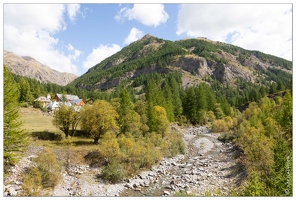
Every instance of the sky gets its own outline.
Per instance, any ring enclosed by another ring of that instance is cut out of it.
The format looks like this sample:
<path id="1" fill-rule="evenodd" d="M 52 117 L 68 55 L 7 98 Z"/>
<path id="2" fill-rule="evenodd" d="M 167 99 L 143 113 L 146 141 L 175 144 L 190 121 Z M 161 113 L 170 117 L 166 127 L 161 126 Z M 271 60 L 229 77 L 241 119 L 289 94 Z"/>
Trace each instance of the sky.
<path id="1" fill-rule="evenodd" d="M 147 34 L 160 38 L 173 41 L 188 38 L 205 37 L 212 40 L 232 44 L 250 50 L 256 50 L 292 61 L 292 27 L 292 10 L 293 4 L 289 2 L 284 3 L 255 3 L 241 4 L 227 3 L 223 4 L 191 3 L 182 4 L 178 3 L 146 4 L 140 3 L 96 3 L 46 4 L 26 3 L 28 4 L 3 3 L 3 49 L 14 53 L 20 56 L 30 56 L 45 65 L 59 71 L 73 73 L 79 76 L 87 72 L 87 70 L 118 51 Z"/>

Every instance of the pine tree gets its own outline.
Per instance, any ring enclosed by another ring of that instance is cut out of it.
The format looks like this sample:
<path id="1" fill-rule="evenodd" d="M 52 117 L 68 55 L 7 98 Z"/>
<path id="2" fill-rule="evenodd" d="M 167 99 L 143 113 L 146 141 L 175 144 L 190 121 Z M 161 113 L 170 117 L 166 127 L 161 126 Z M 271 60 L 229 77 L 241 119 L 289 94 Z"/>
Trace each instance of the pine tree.
<path id="1" fill-rule="evenodd" d="M 148 105 L 147 108 L 147 114 L 148 120 L 147 124 L 149 127 L 150 132 L 156 131 L 156 125 L 157 127 L 156 121 L 156 117 L 154 109 L 154 105 L 156 105 L 156 101 L 155 97 L 157 89 L 156 86 L 154 79 L 150 79 L 152 80 L 149 80 L 146 93 L 146 100 Z"/>
<path id="2" fill-rule="evenodd" d="M 177 116 L 177 118 L 181 118 L 182 110 L 182 103 L 181 99 L 180 90 L 179 86 L 176 80 L 174 79 L 176 78 L 170 78 L 169 81 L 169 85 L 171 86 L 172 96 L 173 96 L 172 100 L 174 112 L 175 119 Z"/>
<path id="3" fill-rule="evenodd" d="M 25 131 L 21 128 L 22 124 L 18 111 L 18 105 L 19 91 L 17 85 L 14 80 L 8 68 L 4 65 L 4 109 L 4 125 L 3 123 L 4 129 L 4 170 L 6 171 L 9 166 L 14 165 L 17 160 L 16 153 L 22 151 L 26 145 L 26 135 Z"/>
<path id="4" fill-rule="evenodd" d="M 35 99 L 34 98 L 30 90 L 30 85 L 28 81 L 22 77 L 20 80 L 20 95 L 19 100 L 20 102 L 24 102 L 33 103 L 31 102 Z"/>
<path id="5" fill-rule="evenodd" d="M 136 112 L 140 115 L 140 119 L 141 123 L 140 130 L 141 131 L 143 136 L 147 135 L 146 134 L 149 130 L 149 128 L 147 124 L 148 120 L 147 113 L 147 102 L 143 100 L 139 100 L 135 102 L 134 108 Z"/>
<path id="6" fill-rule="evenodd" d="M 119 118 L 118 118 L 120 129 L 120 133 L 125 134 L 130 133 L 134 135 L 134 136 L 139 134 L 140 132 L 141 123 L 139 114 L 135 111 L 134 110 L 134 106 L 130 98 L 130 96 L 127 90 L 124 88 L 121 93 L 120 96 L 118 114 L 119 114 Z"/>
<path id="7" fill-rule="evenodd" d="M 195 92 L 197 104 L 197 112 L 200 111 L 206 111 L 208 110 L 207 106 L 208 106 L 207 100 L 207 96 L 206 85 L 203 83 L 201 83 L 196 89 L 195 87 Z"/>
<path id="8" fill-rule="evenodd" d="M 174 115 L 173 98 L 173 96 L 169 85 L 167 84 L 165 84 L 164 88 L 163 88 L 166 101 L 166 110 L 167 116 L 170 122 L 174 121 L 175 116 Z"/>
<path id="9" fill-rule="evenodd" d="M 184 113 L 188 119 L 192 124 L 196 124 L 197 122 L 198 117 L 197 114 L 197 103 L 196 99 L 195 90 L 193 87 L 189 87 L 191 88 L 186 89 L 184 95 L 183 103 L 183 107 Z"/>

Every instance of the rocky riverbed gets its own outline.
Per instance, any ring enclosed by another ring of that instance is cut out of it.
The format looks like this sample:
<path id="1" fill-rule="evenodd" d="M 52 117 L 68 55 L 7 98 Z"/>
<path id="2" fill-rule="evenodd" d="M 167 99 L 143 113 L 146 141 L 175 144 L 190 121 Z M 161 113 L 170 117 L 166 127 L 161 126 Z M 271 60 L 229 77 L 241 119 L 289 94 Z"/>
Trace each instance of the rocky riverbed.
<path id="1" fill-rule="evenodd" d="M 59 184 L 55 187 L 53 191 L 47 191 L 47 196 L 173 196 L 180 192 L 200 196 L 210 195 L 227 196 L 231 195 L 230 193 L 238 188 L 243 172 L 237 161 L 237 155 L 238 151 L 232 143 L 223 143 L 217 139 L 220 134 L 212 134 L 209 128 L 203 127 L 188 127 L 183 129 L 184 137 L 184 141 L 187 147 L 185 155 L 181 155 L 171 158 L 165 158 L 156 165 L 152 167 L 149 171 L 145 171 L 121 183 L 115 184 L 110 184 L 96 177 L 100 172 L 101 168 L 92 168 L 87 165 L 70 165 L 67 171 L 62 171 L 62 178 Z M 30 164 L 30 158 L 36 153 L 32 150 L 26 157 L 21 160 L 19 164 L 12 168 L 13 172 L 11 176 L 6 177 L 6 183 L 4 187 L 4 196 L 17 196 L 21 188 L 20 175 L 22 170 Z"/>

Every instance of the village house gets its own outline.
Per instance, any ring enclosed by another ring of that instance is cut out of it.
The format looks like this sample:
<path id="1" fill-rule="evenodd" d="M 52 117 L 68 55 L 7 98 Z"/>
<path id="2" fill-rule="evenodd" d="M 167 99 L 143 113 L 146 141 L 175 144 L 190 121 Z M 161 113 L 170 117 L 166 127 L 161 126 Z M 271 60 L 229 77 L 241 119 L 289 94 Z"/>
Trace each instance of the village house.
<path id="1" fill-rule="evenodd" d="M 35 107 L 40 107 L 44 108 L 45 107 L 51 102 L 50 98 L 47 98 L 43 96 L 41 96 L 34 100 L 33 105 Z"/>
<path id="2" fill-rule="evenodd" d="M 69 101 L 75 100 L 80 98 L 76 95 L 62 94 L 58 94 L 58 93 L 54 96 L 53 100 L 54 100 L 58 102 L 63 101 L 63 99 L 64 98 L 65 98 L 64 100 Z"/>
<path id="3" fill-rule="evenodd" d="M 74 106 L 74 109 L 78 112 L 80 111 L 81 107 L 85 105 L 85 103 L 83 99 L 81 99 L 76 95 L 60 94 L 56 94 L 52 101 L 50 96 L 48 93 L 47 97 L 42 96 L 34 100 L 34 107 L 47 108 L 48 111 L 51 112 L 58 108 L 62 105 L 70 106 Z"/>
<path id="4" fill-rule="evenodd" d="M 82 99 L 77 99 L 69 101 L 72 105 L 79 106 L 84 106 L 85 104 L 84 100 Z"/>
<path id="5" fill-rule="evenodd" d="M 60 102 L 64 100 L 65 101 L 69 102 L 73 105 L 77 106 L 81 106 L 85 105 L 85 104 L 84 100 L 79 98 L 77 95 L 61 94 L 56 94 L 54 98 L 53 99 L 58 102 Z"/>
<path id="6" fill-rule="evenodd" d="M 47 110 L 50 112 L 54 111 L 55 109 L 59 108 L 60 104 L 58 103 L 60 102 L 52 101 L 47 105 Z"/>

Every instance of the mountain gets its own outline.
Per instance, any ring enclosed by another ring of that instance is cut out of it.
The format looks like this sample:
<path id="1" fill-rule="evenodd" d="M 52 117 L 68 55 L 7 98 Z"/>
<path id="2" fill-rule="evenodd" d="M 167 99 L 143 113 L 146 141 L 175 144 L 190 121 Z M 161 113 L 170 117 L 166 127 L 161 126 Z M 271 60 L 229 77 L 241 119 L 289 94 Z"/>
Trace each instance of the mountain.
<path id="1" fill-rule="evenodd" d="M 36 79 L 41 82 L 44 83 L 48 83 L 48 82 L 57 84 L 63 86 L 67 85 L 68 84 L 77 78 L 78 76 L 75 75 L 70 73 L 61 72 L 54 70 L 47 66 L 42 64 L 33 58 L 28 56 L 21 56 L 23 57 L 18 56 L 11 52 L 4 50 L 4 55 L 3 60 L 5 65 L 9 68 L 12 73 L 23 76 Z"/>
<path id="2" fill-rule="evenodd" d="M 287 83 L 292 80 L 292 62 L 284 59 L 257 51 L 251 51 L 232 45 L 220 42 L 208 40 L 207 38 L 198 38 L 173 41 L 166 40 L 154 37 L 149 34 L 127 46 L 120 51 L 91 68 L 84 74 L 68 85 L 89 90 L 95 89 L 106 90 L 118 87 L 122 83 L 136 87 L 141 85 L 150 77 L 159 75 L 163 77 L 170 74 L 175 73 L 181 74 L 182 84 L 184 88 L 210 79 L 219 81 L 221 84 L 235 86 L 240 79 L 251 83 L 278 82 L 278 81 Z"/>

